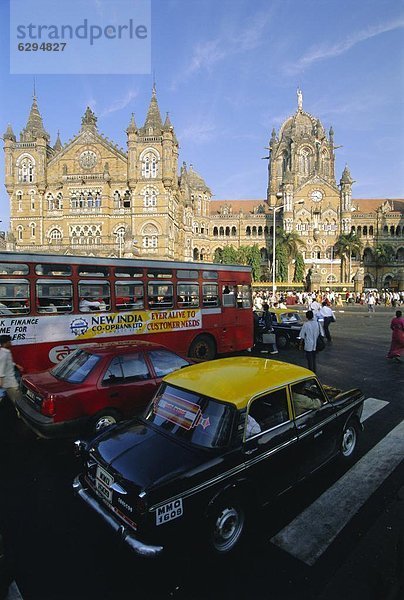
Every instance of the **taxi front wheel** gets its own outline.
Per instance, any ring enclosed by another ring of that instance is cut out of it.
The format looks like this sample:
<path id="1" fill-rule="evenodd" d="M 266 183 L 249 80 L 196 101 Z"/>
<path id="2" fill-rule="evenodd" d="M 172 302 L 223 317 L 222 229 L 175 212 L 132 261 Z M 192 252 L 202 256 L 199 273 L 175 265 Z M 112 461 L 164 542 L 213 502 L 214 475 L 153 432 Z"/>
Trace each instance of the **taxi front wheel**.
<path id="1" fill-rule="evenodd" d="M 355 458 L 358 448 L 359 427 L 355 420 L 350 419 L 345 426 L 343 431 L 340 450 L 341 452 L 341 457 L 344 462 L 349 462 Z"/>
<path id="2" fill-rule="evenodd" d="M 209 519 L 208 536 L 209 545 L 214 554 L 219 555 L 226 555 L 241 545 L 241 540 L 245 537 L 246 521 L 246 509 L 238 499 L 229 497 L 228 499 L 220 501 L 214 506 Z"/>

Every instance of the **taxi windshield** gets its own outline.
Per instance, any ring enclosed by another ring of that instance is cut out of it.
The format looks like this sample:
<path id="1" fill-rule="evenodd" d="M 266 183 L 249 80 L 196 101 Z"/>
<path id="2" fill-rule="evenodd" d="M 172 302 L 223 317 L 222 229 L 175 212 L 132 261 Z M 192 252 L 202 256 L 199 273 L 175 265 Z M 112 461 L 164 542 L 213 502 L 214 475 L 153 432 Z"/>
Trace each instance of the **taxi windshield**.
<path id="1" fill-rule="evenodd" d="M 279 316 L 281 317 L 281 322 L 286 323 L 301 323 L 302 321 L 300 315 L 297 313 L 283 313 Z"/>
<path id="2" fill-rule="evenodd" d="M 207 448 L 218 448 L 228 445 L 235 410 L 231 406 L 199 394 L 181 389 L 175 388 L 163 382 L 154 400 L 149 407 L 145 416 L 146 420 L 163 429 L 176 437 L 195 445 Z"/>

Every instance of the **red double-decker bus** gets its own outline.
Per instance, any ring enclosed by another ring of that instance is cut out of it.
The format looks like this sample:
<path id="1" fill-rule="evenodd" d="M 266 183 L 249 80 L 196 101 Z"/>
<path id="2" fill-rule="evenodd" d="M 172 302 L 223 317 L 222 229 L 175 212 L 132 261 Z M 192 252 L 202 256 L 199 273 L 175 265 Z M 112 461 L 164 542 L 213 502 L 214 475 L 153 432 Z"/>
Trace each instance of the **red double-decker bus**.
<path id="1" fill-rule="evenodd" d="M 219 354 L 244 350 L 253 346 L 253 323 L 251 293 L 251 267 L 203 263 L 67 256 L 2 252 L 0 256 L 0 333 L 12 336 L 14 360 L 28 372 L 45 369 L 59 361 L 82 343 L 112 340 L 117 341 L 130 339 L 134 336 L 162 343 L 175 351 L 200 359 L 210 359 Z"/>

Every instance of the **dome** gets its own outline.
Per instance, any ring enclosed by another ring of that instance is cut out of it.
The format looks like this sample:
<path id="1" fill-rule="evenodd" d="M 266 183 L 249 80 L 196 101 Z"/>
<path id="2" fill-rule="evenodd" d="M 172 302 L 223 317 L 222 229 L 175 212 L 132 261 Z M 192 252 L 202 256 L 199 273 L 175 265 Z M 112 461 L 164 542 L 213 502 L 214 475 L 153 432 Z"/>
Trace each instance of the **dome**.
<path id="1" fill-rule="evenodd" d="M 193 169 L 193 165 L 191 164 L 187 173 L 187 177 L 189 186 L 193 189 L 201 190 L 206 191 L 210 191 L 207 185 L 202 177 Z"/>
<path id="2" fill-rule="evenodd" d="M 308 113 L 299 109 L 294 115 L 286 119 L 280 129 L 279 136 L 279 140 L 292 137 L 295 138 L 302 137 L 307 135 L 310 136 L 316 133 L 317 137 L 325 137 L 324 129 L 319 120 Z"/>

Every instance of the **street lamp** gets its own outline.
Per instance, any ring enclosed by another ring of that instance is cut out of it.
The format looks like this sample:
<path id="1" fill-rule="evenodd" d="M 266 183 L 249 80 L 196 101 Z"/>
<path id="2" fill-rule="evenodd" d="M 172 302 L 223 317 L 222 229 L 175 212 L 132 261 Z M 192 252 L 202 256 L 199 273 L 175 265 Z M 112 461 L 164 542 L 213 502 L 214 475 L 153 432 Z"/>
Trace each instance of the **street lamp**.
<path id="1" fill-rule="evenodd" d="M 272 293 L 273 301 L 275 298 L 275 292 L 276 284 L 275 286 L 276 264 L 276 212 L 281 209 L 285 208 L 285 204 L 275 206 L 269 206 L 268 208 L 273 211 L 273 238 L 272 243 L 273 241 L 272 248 Z M 278 199 L 283 197 L 282 193 L 278 192 L 275 197 Z M 300 200 L 296 202 L 293 205 L 304 204 L 304 200 Z"/>

